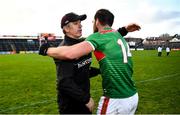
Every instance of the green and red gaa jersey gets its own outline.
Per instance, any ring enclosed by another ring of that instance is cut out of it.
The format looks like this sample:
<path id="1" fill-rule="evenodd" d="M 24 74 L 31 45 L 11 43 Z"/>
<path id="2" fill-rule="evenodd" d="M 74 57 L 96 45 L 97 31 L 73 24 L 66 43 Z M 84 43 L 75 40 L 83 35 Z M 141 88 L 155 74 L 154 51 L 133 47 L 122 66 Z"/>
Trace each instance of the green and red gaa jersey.
<path id="1" fill-rule="evenodd" d="M 99 62 L 102 78 L 102 84 L 104 96 L 106 96 L 112 98 L 125 98 L 129 97 L 133 95 L 137 92 L 134 83 L 132 79 L 133 69 L 133 64 L 131 59 L 131 55 L 128 44 L 127 43 L 123 37 L 116 31 L 110 28 L 105 28 L 104 31 L 95 33 L 89 36 L 86 40 L 87 41 L 91 44 L 95 51 L 94 52 L 96 58 Z"/>

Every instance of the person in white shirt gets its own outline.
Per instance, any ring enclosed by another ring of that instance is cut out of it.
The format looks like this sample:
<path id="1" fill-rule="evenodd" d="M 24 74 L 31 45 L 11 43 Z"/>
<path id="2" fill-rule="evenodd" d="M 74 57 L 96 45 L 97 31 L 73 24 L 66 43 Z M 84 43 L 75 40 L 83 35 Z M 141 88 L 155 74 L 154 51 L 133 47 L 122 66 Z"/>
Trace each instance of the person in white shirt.
<path id="1" fill-rule="evenodd" d="M 166 47 L 166 51 L 167 55 L 168 56 L 170 52 L 170 48 L 168 47 Z"/>
<path id="2" fill-rule="evenodd" d="M 162 53 L 162 47 L 160 45 L 158 48 L 158 56 L 161 57 Z"/>

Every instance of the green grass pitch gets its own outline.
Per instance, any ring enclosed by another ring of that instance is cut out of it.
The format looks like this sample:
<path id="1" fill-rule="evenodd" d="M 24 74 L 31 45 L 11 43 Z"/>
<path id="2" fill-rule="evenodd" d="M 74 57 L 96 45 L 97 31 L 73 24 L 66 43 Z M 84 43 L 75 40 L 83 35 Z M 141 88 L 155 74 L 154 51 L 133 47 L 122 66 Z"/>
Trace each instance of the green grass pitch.
<path id="1" fill-rule="evenodd" d="M 56 77 L 55 66 L 52 58 L 36 55 L 38 54 L 18 54 L 14 55 L 0 55 L 0 114 L 58 114 L 56 99 Z M 136 112 L 138 114 L 176 114 L 180 113 L 180 51 L 171 51 L 170 55 L 166 57 L 165 51 L 163 52 L 162 57 L 157 57 L 157 51 L 153 50 L 145 51 L 132 51 L 133 56 L 134 70 L 133 78 L 136 84 L 138 90 L 139 96 L 139 103 L 138 108 Z M 96 108 L 98 103 L 99 98 L 102 94 L 101 83 L 101 77 L 99 74 L 97 77 L 91 78 L 91 95 L 94 99 L 96 103 Z M 98 67 L 98 63 L 93 56 L 93 61 L 92 66 Z M 96 111 L 94 109 L 94 114 Z"/>

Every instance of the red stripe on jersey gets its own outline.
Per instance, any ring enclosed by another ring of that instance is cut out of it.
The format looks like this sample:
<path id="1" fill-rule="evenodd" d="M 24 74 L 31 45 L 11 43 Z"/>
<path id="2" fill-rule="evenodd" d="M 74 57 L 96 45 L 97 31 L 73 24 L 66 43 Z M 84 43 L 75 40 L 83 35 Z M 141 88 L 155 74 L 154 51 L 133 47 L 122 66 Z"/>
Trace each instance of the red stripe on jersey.
<path id="1" fill-rule="evenodd" d="M 99 33 L 104 34 L 110 32 L 116 32 L 116 30 L 112 29 L 110 30 L 104 30 Z"/>
<path id="2" fill-rule="evenodd" d="M 109 101 L 109 98 L 105 97 L 104 100 L 101 111 L 100 115 L 101 114 L 102 115 L 106 114 L 107 109 Z"/>
<path id="3" fill-rule="evenodd" d="M 105 58 L 105 54 L 103 52 L 95 50 L 94 53 L 95 56 L 98 61 L 103 60 L 101 59 Z"/>

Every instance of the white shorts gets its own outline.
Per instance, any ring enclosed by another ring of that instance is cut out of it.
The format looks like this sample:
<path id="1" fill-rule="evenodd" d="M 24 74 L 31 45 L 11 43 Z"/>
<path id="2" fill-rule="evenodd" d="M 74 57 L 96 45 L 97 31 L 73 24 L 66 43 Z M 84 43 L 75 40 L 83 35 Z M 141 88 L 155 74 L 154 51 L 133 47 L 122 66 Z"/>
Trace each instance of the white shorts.
<path id="1" fill-rule="evenodd" d="M 135 114 L 136 108 L 137 110 L 138 102 L 138 93 L 136 93 L 136 94 L 130 97 L 121 99 L 115 98 L 108 98 L 104 96 L 101 97 L 99 103 L 97 110 L 97 114 L 99 115 L 100 114 L 117 114 L 115 115 L 122 114 Z"/>

